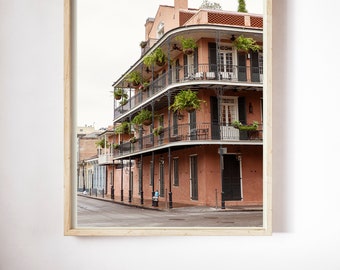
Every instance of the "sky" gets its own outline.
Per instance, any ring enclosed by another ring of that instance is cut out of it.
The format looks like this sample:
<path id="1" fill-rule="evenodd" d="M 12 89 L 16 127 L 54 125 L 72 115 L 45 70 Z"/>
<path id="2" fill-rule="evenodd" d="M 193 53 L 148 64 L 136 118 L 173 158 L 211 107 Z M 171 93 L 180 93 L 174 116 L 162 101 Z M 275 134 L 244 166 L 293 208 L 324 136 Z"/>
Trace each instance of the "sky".
<path id="1" fill-rule="evenodd" d="M 77 112 L 76 117 L 78 126 L 93 125 L 96 129 L 105 128 L 112 124 L 113 118 L 113 97 L 111 91 L 113 91 L 112 84 L 124 74 L 130 66 L 138 60 L 141 54 L 139 43 L 145 39 L 144 25 L 147 18 L 155 16 L 159 5 L 174 5 L 174 0 L 126 0 L 122 1 L 104 0 L 78 0 L 76 11 L 76 51 L 75 58 L 76 66 Z M 263 0 L 246 0 L 246 7 L 249 13 L 263 13 Z M 223 10 L 237 11 L 238 0 L 211 0 L 212 3 L 219 3 Z M 203 0 L 188 0 L 188 4 L 189 8 L 197 8 L 202 4 Z"/>

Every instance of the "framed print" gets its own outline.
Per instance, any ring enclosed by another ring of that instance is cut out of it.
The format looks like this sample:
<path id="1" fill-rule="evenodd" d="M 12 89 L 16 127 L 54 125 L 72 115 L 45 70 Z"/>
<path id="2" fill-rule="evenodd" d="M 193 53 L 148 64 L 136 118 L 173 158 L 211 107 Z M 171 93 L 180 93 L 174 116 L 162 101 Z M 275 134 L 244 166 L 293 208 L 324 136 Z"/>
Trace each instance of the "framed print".
<path id="1" fill-rule="evenodd" d="M 271 71 L 271 33 L 272 11 L 271 0 L 246 1 L 235 1 L 235 6 L 224 7 L 219 2 L 180 0 L 148 1 L 136 1 L 135 5 L 111 1 L 79 1 L 65 0 L 65 144 L 65 214 L 64 227 L 65 235 L 84 236 L 105 235 L 112 236 L 145 235 L 271 235 L 272 223 L 271 201 L 272 151 L 271 110 L 272 106 Z"/>

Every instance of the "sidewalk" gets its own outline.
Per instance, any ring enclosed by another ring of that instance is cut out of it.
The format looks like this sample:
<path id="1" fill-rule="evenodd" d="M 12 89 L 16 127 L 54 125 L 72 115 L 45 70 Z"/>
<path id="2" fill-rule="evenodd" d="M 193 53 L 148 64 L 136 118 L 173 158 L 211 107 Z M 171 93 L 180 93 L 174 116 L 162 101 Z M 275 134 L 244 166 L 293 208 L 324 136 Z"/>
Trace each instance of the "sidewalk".
<path id="1" fill-rule="evenodd" d="M 143 203 L 142 205 L 140 199 L 133 198 L 131 202 L 128 201 L 128 198 L 124 198 L 122 202 L 120 197 L 116 197 L 113 201 L 110 196 L 106 195 L 103 197 L 102 195 L 94 196 L 95 195 L 90 196 L 89 194 L 85 195 L 81 193 L 76 194 L 79 196 L 115 203 L 127 206 L 153 210 L 160 211 L 187 211 L 194 210 L 199 212 L 212 211 L 230 211 L 234 212 L 247 211 L 263 211 L 263 206 L 251 206 L 253 205 L 245 206 L 227 206 L 226 202 L 226 209 L 221 209 L 219 204 L 218 208 L 210 206 L 197 206 L 193 205 L 174 202 L 172 204 L 173 208 L 169 210 L 169 203 L 164 201 L 158 201 L 158 207 L 152 205 L 152 199 L 144 199 Z"/>

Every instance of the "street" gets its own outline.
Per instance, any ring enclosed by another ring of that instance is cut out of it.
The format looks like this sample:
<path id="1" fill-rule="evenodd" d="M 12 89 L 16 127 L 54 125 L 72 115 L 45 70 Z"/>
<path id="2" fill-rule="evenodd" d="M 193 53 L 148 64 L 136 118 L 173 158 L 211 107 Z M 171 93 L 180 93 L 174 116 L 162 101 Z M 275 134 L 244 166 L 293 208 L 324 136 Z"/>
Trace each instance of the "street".
<path id="1" fill-rule="evenodd" d="M 149 209 L 144 209 L 131 206 L 122 205 L 108 201 L 99 200 L 87 197 L 77 196 L 77 219 L 78 227 L 258 227 L 262 226 L 262 211 L 228 211 L 207 207 L 186 207 L 176 208 L 169 210 L 160 211 Z"/>

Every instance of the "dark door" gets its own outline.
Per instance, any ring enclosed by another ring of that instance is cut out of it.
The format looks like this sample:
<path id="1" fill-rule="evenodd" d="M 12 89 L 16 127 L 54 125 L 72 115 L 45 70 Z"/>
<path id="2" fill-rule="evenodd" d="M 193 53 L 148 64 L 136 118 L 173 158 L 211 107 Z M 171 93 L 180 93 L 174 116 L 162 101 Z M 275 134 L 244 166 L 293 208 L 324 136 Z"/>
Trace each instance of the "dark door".
<path id="1" fill-rule="evenodd" d="M 224 161 L 223 178 L 222 183 L 222 187 L 223 195 L 222 200 L 224 201 L 241 200 L 241 188 L 240 167 L 240 163 L 236 155 L 224 155 L 223 157 Z"/>
<path id="2" fill-rule="evenodd" d="M 190 177 L 191 195 L 191 199 L 194 200 L 198 200 L 198 179 L 197 160 L 197 156 L 190 156 Z"/>

